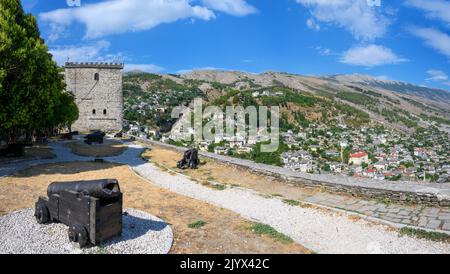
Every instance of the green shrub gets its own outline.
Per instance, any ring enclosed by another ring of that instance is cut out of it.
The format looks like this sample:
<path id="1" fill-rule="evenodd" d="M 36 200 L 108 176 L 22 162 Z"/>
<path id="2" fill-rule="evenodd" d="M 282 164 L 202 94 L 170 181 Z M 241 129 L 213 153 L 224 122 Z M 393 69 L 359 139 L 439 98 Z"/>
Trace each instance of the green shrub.
<path id="1" fill-rule="evenodd" d="M 193 223 L 189 224 L 188 223 L 188 227 L 192 229 L 198 229 L 206 225 L 207 223 L 204 221 L 200 220 Z"/>
<path id="2" fill-rule="evenodd" d="M 292 243 L 293 241 L 290 237 L 283 234 L 279 232 L 270 226 L 265 224 L 259 223 L 255 223 L 251 226 L 251 230 L 255 233 L 259 235 L 266 235 L 274 239 L 275 240 L 285 244 Z"/>
<path id="3" fill-rule="evenodd" d="M 284 199 L 283 202 L 289 205 L 294 206 L 299 206 L 300 204 L 300 202 L 295 200 L 288 199 Z"/>
<path id="4" fill-rule="evenodd" d="M 438 241 L 449 242 L 450 240 L 450 235 L 443 233 L 426 231 L 424 230 L 407 227 L 402 227 L 404 228 L 400 229 L 399 234 L 401 236 L 407 236 L 434 241 Z"/>
<path id="5" fill-rule="evenodd" d="M 221 184 L 215 184 L 211 186 L 213 187 L 211 188 L 213 188 L 217 190 L 225 190 L 226 188 L 226 186 Z"/>

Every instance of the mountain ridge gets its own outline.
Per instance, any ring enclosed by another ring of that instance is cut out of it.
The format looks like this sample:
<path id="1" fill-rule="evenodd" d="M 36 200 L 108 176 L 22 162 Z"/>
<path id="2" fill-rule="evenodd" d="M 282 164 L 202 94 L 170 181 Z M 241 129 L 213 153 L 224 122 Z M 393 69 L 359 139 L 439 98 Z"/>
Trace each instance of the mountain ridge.
<path id="1" fill-rule="evenodd" d="M 131 74 L 123 78 L 127 88 L 123 88 L 131 101 L 140 101 L 133 98 L 132 90 L 139 90 L 139 98 L 150 98 L 149 106 L 155 105 L 159 108 L 170 109 L 175 103 L 189 105 L 194 96 L 204 97 L 209 104 L 242 102 L 247 101 L 262 104 L 284 105 L 288 119 L 291 123 L 296 117 L 301 120 L 305 118 L 311 121 L 320 121 L 325 112 L 336 112 L 335 118 L 339 120 L 343 117 L 352 120 L 349 109 L 358 114 L 360 122 L 370 117 L 370 120 L 403 132 L 412 133 L 416 127 L 426 128 L 433 124 L 450 133 L 450 94 L 445 91 L 436 94 L 433 89 L 427 89 L 398 81 L 379 79 L 370 76 L 357 74 L 350 75 L 318 76 L 306 76 L 295 74 L 275 72 L 271 71 L 258 74 L 246 72 L 218 70 L 198 70 L 180 74 Z M 313 96 L 317 102 L 322 102 L 322 106 L 304 106 L 300 103 L 295 106 L 291 104 Z M 130 107 L 138 103 L 129 102 Z M 156 114 L 157 119 L 161 119 L 160 114 Z M 327 110 L 327 105 L 332 107 Z M 287 109 L 291 109 L 291 115 Z"/>
<path id="2" fill-rule="evenodd" d="M 245 78 L 252 79 L 260 84 L 267 85 L 271 85 L 270 80 L 277 80 L 284 79 L 287 86 L 297 89 L 307 89 L 301 82 L 306 80 L 321 80 L 327 82 L 337 82 L 339 84 L 356 84 L 378 89 L 384 89 L 407 95 L 411 95 L 434 101 L 440 103 L 443 101 L 447 104 L 450 111 L 450 91 L 443 89 L 426 87 L 402 81 L 386 79 L 382 79 L 368 75 L 358 74 L 341 74 L 320 76 L 310 75 L 304 75 L 282 72 L 267 71 L 259 74 L 246 72 L 221 70 L 195 70 L 179 75 L 183 79 L 192 79 L 208 81 L 216 81 L 225 84 L 231 84 L 240 80 L 245 80 Z M 292 81 L 286 81 L 286 78 L 291 78 Z M 297 79 L 297 82 L 293 81 L 292 79 Z"/>

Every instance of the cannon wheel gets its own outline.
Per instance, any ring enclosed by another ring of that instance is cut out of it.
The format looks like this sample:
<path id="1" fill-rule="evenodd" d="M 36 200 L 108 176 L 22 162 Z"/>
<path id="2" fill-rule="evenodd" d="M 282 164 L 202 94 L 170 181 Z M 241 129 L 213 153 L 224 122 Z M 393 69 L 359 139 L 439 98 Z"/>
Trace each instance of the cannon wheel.
<path id="1" fill-rule="evenodd" d="M 42 203 L 38 203 L 36 206 L 35 211 L 35 217 L 38 223 L 41 224 L 45 224 L 49 222 L 49 213 L 48 209 L 46 205 Z"/>
<path id="2" fill-rule="evenodd" d="M 68 232 L 69 240 L 72 242 L 78 242 L 80 248 L 83 248 L 87 246 L 88 242 L 88 235 L 86 230 L 82 225 L 78 224 L 73 224 L 75 225 L 70 226 Z"/>

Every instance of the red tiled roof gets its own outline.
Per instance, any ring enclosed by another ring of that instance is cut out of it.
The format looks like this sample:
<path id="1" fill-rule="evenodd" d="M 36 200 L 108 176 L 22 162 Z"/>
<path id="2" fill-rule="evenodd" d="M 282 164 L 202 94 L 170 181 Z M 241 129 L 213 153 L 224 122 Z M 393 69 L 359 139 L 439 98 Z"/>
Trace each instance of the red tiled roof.
<path id="1" fill-rule="evenodd" d="M 351 157 L 354 158 L 359 158 L 367 156 L 369 154 L 363 153 L 354 153 L 356 154 L 351 154 Z"/>

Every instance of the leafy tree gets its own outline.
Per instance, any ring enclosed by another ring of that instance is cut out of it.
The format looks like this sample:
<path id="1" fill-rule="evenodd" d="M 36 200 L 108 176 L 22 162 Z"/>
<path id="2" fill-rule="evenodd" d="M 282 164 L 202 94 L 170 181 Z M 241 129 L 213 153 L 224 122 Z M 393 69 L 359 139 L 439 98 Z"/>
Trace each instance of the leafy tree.
<path id="1" fill-rule="evenodd" d="M 79 116 L 72 96 L 63 93 L 64 85 L 59 70 L 40 35 L 35 17 L 29 14 L 25 14 L 20 2 L 16 0 L 0 0 L 0 132 L 9 137 L 9 141 L 15 143 L 18 135 L 35 129 L 43 130 L 61 126 L 67 126 Z"/>
<path id="2" fill-rule="evenodd" d="M 282 166 L 283 164 L 281 157 L 281 154 L 289 150 L 288 146 L 280 140 L 280 143 L 278 148 L 277 151 L 269 153 L 265 152 L 261 152 L 261 145 L 264 144 L 269 144 L 270 141 L 261 143 L 257 143 L 253 149 L 251 159 L 257 163 L 262 163 L 270 165 Z"/>
<path id="3" fill-rule="evenodd" d="M 72 94 L 68 93 L 61 93 L 55 106 L 55 110 L 53 114 L 54 115 L 53 122 L 59 127 L 67 127 L 71 131 L 71 125 L 78 119 L 79 115 L 78 107 L 75 102 Z"/>
<path id="4" fill-rule="evenodd" d="M 351 150 L 351 148 L 350 147 L 346 147 L 343 151 L 343 161 L 344 163 L 348 163 L 350 158 Z"/>

